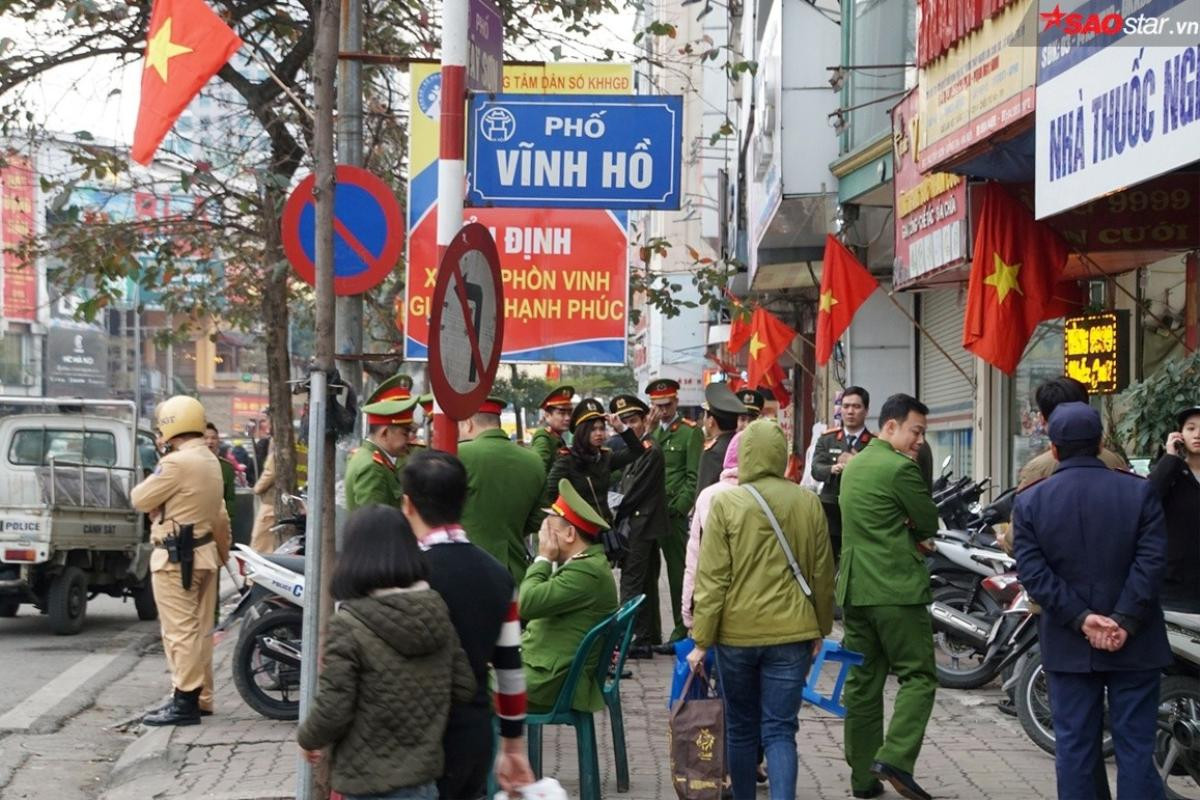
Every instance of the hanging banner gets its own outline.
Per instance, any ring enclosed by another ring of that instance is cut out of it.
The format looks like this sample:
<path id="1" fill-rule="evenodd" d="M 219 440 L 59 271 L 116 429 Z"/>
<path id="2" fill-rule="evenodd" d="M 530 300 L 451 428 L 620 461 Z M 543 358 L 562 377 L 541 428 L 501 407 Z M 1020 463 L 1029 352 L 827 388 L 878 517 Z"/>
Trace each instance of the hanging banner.
<path id="1" fill-rule="evenodd" d="M 504 299 L 505 326 L 501 360 L 508 363 L 540 363 L 614 365 L 625 364 L 628 305 L 628 259 L 627 212 L 589 209 L 467 208 L 463 222 L 479 222 L 490 230 L 499 250 Z M 436 64 L 413 64 L 410 119 L 408 247 L 404 325 L 405 359 L 428 360 L 430 301 L 437 275 L 436 213 L 438 140 L 441 80 Z M 632 67 L 626 64 L 549 64 L 542 66 L 505 66 L 504 93 L 618 95 L 632 93 Z"/>
<path id="2" fill-rule="evenodd" d="M 11 251 L 22 246 L 33 233 L 35 194 L 34 171 L 30 159 L 14 154 L 9 154 L 4 157 L 5 164 L 0 169 L 0 267 L 3 290 L 0 308 L 0 317 L 10 321 L 35 322 L 37 317 L 37 272 L 32 264 L 28 264 L 16 253 Z"/>

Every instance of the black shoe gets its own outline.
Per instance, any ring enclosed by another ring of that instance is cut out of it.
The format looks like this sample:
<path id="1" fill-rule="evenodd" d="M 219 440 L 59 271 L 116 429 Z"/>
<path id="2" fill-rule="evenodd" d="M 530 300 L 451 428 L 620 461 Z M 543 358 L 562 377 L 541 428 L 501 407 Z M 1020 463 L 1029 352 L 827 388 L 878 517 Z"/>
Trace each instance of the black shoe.
<path id="1" fill-rule="evenodd" d="M 652 646 L 652 652 L 663 655 L 674 655 L 675 651 L 675 642 L 668 642 L 661 644 Z"/>
<path id="2" fill-rule="evenodd" d="M 209 709 L 199 709 L 198 713 L 200 717 L 209 717 L 213 715 L 213 710 Z"/>
<path id="3" fill-rule="evenodd" d="M 162 708 L 148 714 L 141 720 L 143 724 L 151 726 L 180 726 L 200 724 L 201 713 L 198 707 L 198 700 L 200 689 L 187 692 L 176 690 L 171 702 Z"/>
<path id="4" fill-rule="evenodd" d="M 858 798 L 875 798 L 882 794 L 884 790 L 883 784 L 877 780 L 872 786 L 864 790 L 852 790 L 853 797 Z"/>
<path id="5" fill-rule="evenodd" d="M 870 771 L 876 778 L 889 783 L 895 791 L 908 800 L 932 800 L 932 796 L 916 783 L 912 775 L 882 762 L 876 761 L 872 766 Z"/>
<path id="6" fill-rule="evenodd" d="M 632 645 L 627 653 L 627 657 L 631 659 L 652 659 L 654 654 L 652 646 L 648 645 Z"/>
<path id="7" fill-rule="evenodd" d="M 1019 715 L 1012 697 L 1006 697 L 997 703 L 997 709 L 1004 714 L 1015 717 Z"/>

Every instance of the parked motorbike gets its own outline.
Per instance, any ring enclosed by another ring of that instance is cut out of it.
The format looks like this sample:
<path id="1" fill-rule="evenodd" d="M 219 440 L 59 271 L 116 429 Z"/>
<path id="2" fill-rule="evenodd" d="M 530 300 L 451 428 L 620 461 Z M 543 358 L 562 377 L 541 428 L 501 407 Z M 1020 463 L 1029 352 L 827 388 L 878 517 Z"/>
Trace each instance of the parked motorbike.
<path id="1" fill-rule="evenodd" d="M 1155 761 L 1163 778 L 1166 797 L 1170 800 L 1194 800 L 1200 797 L 1200 615 L 1165 611 L 1168 639 L 1176 661 L 1164 677 L 1161 685 L 1158 730 L 1155 742 Z"/>
<path id="2" fill-rule="evenodd" d="M 990 682 L 1031 645 L 1036 636 L 1036 621 L 1030 610 L 1028 596 L 1021 588 L 1016 575 L 1012 572 L 986 578 L 980 582 L 981 595 L 990 604 L 1002 609 L 993 619 L 988 620 L 935 600 L 930 608 L 935 635 L 935 650 L 938 657 L 935 667 L 940 685 L 950 688 L 977 688 Z"/>
<path id="3" fill-rule="evenodd" d="M 233 656 L 233 679 L 238 692 L 249 706 L 265 717 L 282 720 L 297 720 L 299 712 L 301 644 L 304 586 L 304 535 L 298 535 L 285 540 L 274 553 L 261 554 L 244 545 L 236 545 L 233 555 L 246 579 L 241 598 L 231 613 L 216 627 L 218 631 L 227 630 L 241 620 L 242 626 Z M 307 518 L 302 510 L 290 517 L 281 520 L 271 529 L 278 534 L 290 528 L 303 533 Z"/>

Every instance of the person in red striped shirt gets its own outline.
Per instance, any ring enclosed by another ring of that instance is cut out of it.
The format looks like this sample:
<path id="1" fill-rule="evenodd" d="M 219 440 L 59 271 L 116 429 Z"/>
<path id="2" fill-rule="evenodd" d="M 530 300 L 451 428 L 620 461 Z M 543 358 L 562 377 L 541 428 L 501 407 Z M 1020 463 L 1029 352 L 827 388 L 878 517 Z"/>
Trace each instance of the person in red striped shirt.
<path id="1" fill-rule="evenodd" d="M 445 773 L 438 783 L 439 796 L 447 800 L 476 800 L 485 796 L 488 772 L 492 765 L 492 713 L 499 717 L 500 749 L 493 764 L 499 786 L 509 792 L 534 781 L 524 739 L 526 695 L 520 648 L 521 633 L 517 610 L 517 589 L 507 569 L 488 553 L 470 542 L 460 522 L 467 493 L 467 471 L 455 456 L 438 451 L 421 451 L 412 456 L 402 471 L 404 492 L 401 507 L 431 565 L 430 584 L 446 601 L 452 621 L 476 677 L 478 690 L 470 702 L 452 706 L 444 738 Z M 489 667 L 495 672 L 495 697 L 488 697 Z"/>

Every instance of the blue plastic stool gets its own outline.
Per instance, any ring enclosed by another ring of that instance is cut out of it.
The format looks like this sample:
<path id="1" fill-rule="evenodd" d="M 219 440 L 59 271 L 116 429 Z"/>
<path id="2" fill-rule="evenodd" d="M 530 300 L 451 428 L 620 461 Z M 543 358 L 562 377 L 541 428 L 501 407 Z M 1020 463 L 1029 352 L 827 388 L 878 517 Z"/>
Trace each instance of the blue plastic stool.
<path id="1" fill-rule="evenodd" d="M 825 639 L 819 652 L 813 661 L 803 693 L 803 700 L 827 712 L 843 718 L 846 716 L 846 710 L 840 701 L 845 681 L 850 669 L 863 663 L 864 658 L 862 654 L 844 649 L 841 642 Z M 841 663 L 840 670 L 831 696 L 827 697 L 817 694 L 816 686 L 826 661 Z"/>

